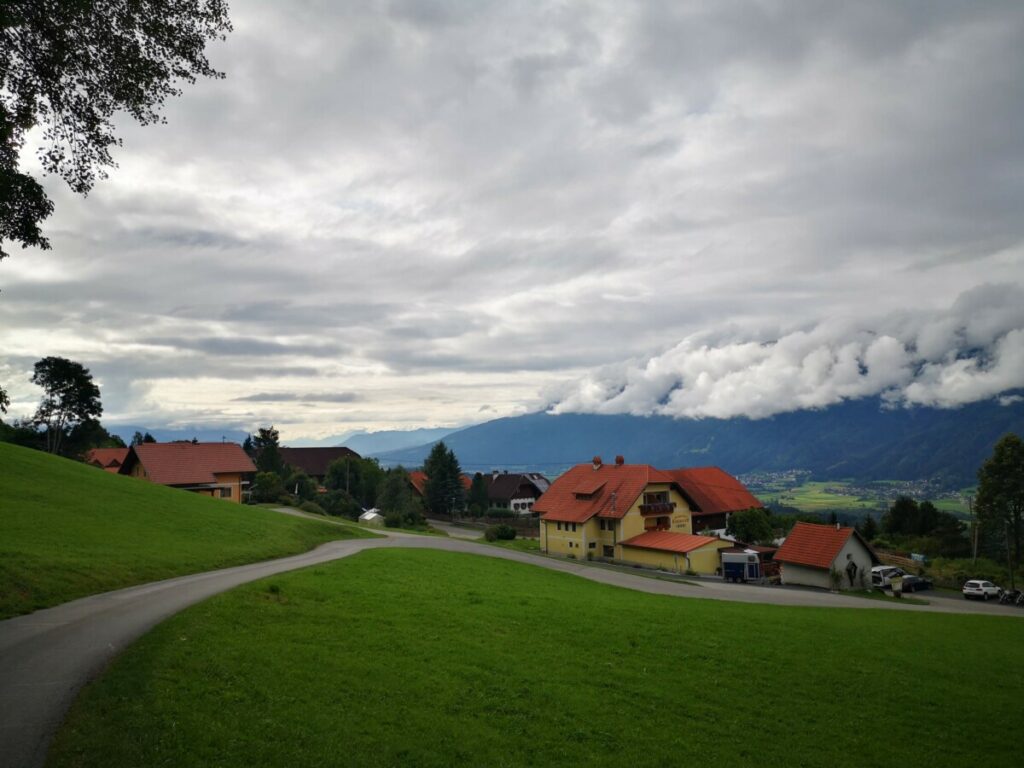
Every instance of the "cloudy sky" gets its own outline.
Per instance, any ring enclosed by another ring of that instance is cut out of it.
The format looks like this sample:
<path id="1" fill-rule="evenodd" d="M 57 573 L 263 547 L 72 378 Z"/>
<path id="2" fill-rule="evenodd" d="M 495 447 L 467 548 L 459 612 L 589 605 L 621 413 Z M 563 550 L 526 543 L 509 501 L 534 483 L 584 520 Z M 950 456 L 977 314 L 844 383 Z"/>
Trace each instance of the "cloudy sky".
<path id="1" fill-rule="evenodd" d="M 152 425 L 277 425 L 286 439 L 325 437 L 353 430 L 457 425 L 541 409 L 756 417 L 881 393 L 892 404 L 955 406 L 1024 385 L 1024 4 L 923 1 L 814 4 L 762 2 L 360 2 L 232 0 L 233 35 L 209 51 L 227 79 L 196 84 L 166 108 L 167 125 L 140 128 L 124 121 L 118 168 L 84 200 L 49 179 L 56 212 L 46 225 L 53 251 L 15 251 L 0 266 L 0 379 L 11 391 L 14 415 L 32 410 L 39 394 L 26 380 L 39 357 L 60 354 L 87 364 L 102 386 L 107 421 Z"/>

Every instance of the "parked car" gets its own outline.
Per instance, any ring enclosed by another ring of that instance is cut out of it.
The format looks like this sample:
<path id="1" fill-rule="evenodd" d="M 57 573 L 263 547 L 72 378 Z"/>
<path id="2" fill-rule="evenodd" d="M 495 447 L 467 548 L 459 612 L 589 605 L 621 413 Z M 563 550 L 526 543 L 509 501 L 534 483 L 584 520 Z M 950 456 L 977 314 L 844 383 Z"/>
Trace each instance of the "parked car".
<path id="1" fill-rule="evenodd" d="M 969 580 L 963 585 L 962 592 L 965 599 L 978 598 L 986 601 L 993 597 L 999 597 L 1003 591 L 1001 588 L 989 581 L 981 580 Z"/>
<path id="2" fill-rule="evenodd" d="M 933 588 L 933 581 L 925 577 L 909 574 L 901 568 L 894 566 L 883 566 L 874 566 L 871 572 L 872 586 L 877 589 L 888 589 L 892 587 L 892 581 L 897 578 L 902 578 L 902 592 L 914 592 Z"/>

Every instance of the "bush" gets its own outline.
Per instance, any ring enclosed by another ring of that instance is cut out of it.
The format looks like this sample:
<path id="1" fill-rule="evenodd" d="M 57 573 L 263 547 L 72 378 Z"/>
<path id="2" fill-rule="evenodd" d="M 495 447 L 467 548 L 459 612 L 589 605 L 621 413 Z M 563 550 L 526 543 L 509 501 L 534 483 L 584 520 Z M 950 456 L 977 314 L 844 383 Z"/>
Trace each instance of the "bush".
<path id="1" fill-rule="evenodd" d="M 494 525 L 486 528 L 484 534 L 485 539 L 490 542 L 498 540 L 514 540 L 516 536 L 516 531 L 513 527 L 506 525 Z"/>
<path id="2" fill-rule="evenodd" d="M 516 516 L 512 510 L 501 508 L 490 508 L 486 513 L 486 517 L 494 519 L 510 519 Z"/>
<path id="3" fill-rule="evenodd" d="M 283 494 L 277 498 L 277 503 L 286 506 L 293 506 L 294 502 L 293 497 L 287 494 Z"/>
<path id="4" fill-rule="evenodd" d="M 270 472 L 262 472 L 256 474 L 252 489 L 252 499 L 256 502 L 272 502 L 276 500 L 286 491 L 280 477 L 276 473 Z"/>
<path id="5" fill-rule="evenodd" d="M 321 515 L 326 515 L 325 510 L 317 503 L 310 501 L 305 501 L 300 505 L 299 509 L 305 512 Z"/>

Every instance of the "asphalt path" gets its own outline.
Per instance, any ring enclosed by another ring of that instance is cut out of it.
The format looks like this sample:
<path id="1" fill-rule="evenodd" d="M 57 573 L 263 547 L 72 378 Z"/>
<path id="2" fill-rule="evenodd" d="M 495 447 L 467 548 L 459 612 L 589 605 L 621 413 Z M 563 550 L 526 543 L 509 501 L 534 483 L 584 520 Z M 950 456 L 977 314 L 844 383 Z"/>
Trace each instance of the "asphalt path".
<path id="1" fill-rule="evenodd" d="M 336 560 L 369 549 L 388 547 L 411 547 L 463 552 L 527 563 L 606 584 L 654 594 L 792 606 L 833 607 L 956 613 L 991 613 L 979 603 L 946 601 L 926 606 L 877 601 L 814 590 L 737 585 L 708 581 L 696 584 L 647 577 L 617 569 L 515 551 L 465 540 L 387 532 L 385 538 L 332 541 L 302 555 L 175 578 L 92 596 L 0 622 L 0 767 L 32 768 L 43 765 L 49 743 L 82 685 L 99 675 L 118 653 L 161 621 L 191 605 L 236 586 L 283 572 Z M 1008 611 L 1007 615 L 1024 615 L 1019 611 Z"/>

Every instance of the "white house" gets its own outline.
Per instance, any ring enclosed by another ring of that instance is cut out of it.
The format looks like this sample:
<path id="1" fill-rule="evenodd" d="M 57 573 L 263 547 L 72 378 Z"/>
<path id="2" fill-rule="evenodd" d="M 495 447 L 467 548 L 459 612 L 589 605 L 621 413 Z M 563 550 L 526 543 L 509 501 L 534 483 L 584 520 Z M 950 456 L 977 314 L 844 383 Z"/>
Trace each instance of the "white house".
<path id="1" fill-rule="evenodd" d="M 869 544 L 854 528 L 798 522 L 782 544 L 774 558 L 780 564 L 782 583 L 848 590 L 870 588 L 871 584 L 870 572 L 873 565 L 879 564 L 880 560 Z M 833 572 L 837 581 L 833 583 Z"/>

